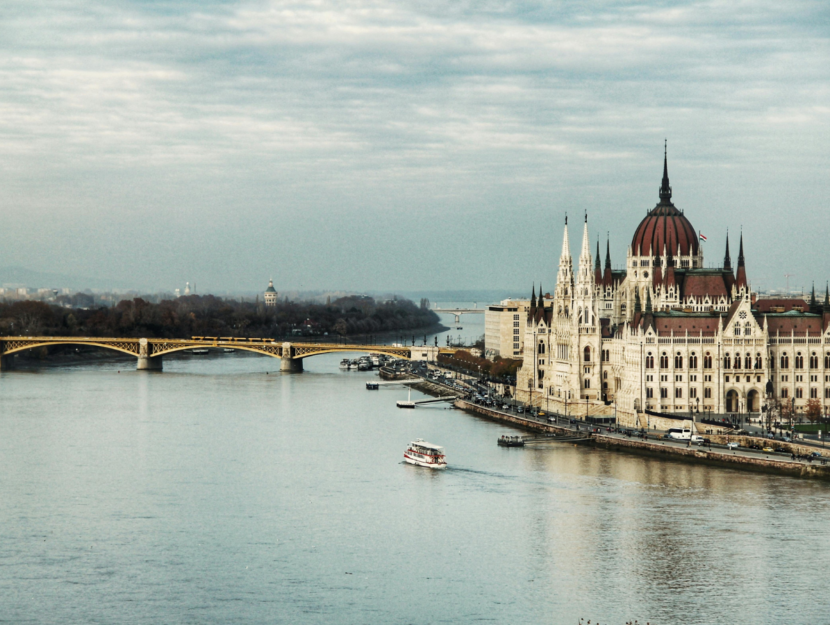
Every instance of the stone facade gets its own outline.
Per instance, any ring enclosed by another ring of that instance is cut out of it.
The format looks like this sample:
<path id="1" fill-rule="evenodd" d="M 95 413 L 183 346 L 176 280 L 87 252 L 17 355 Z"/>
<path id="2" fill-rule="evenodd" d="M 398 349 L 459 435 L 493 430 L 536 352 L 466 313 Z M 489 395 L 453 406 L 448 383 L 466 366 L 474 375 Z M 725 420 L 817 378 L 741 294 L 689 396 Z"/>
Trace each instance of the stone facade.
<path id="1" fill-rule="evenodd" d="M 501 301 L 498 305 L 488 306 L 485 311 L 485 357 L 492 359 L 498 356 L 505 358 L 520 358 L 522 353 L 529 300 L 514 300 L 509 299 Z"/>
<path id="2" fill-rule="evenodd" d="M 550 300 L 532 295 L 526 316 L 521 369 L 516 380 L 519 399 L 579 417 L 617 415 L 619 422 L 635 427 L 646 421 L 645 410 L 664 413 L 758 413 L 775 398 L 803 412 L 809 399 L 818 399 L 826 413 L 830 408 L 830 290 L 822 307 L 813 296 L 809 303 L 799 299 L 777 300 L 756 299 L 747 281 L 742 236 L 736 274 L 732 270 L 728 239 L 723 265 L 720 269 L 705 269 L 698 235 L 683 213 L 672 204 L 666 160 L 659 202 L 640 224 L 627 251 L 625 270 L 612 272 L 608 244 L 603 272 L 597 247 L 597 257 L 591 255 L 587 214 L 576 272 L 570 255 L 567 219 L 554 294 Z"/>

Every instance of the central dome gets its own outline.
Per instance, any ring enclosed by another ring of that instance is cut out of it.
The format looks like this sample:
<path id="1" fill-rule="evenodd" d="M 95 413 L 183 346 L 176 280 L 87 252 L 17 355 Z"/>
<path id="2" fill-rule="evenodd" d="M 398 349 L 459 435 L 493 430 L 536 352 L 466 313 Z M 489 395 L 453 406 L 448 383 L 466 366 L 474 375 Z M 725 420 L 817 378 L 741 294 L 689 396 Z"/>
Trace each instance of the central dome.
<path id="1" fill-rule="evenodd" d="M 695 230 L 685 215 L 672 204 L 666 205 L 657 204 L 641 222 L 635 232 L 632 242 L 632 254 L 646 256 L 662 255 L 664 251 L 664 244 L 668 254 L 674 257 L 683 256 L 697 255 L 699 246 Z"/>
<path id="2" fill-rule="evenodd" d="M 682 212 L 675 207 L 671 201 L 671 191 L 667 171 L 667 160 L 664 154 L 664 169 L 662 183 L 659 194 L 660 201 L 641 222 L 635 232 L 632 242 L 632 255 L 652 256 L 663 255 L 664 247 L 671 257 L 697 255 L 699 251 L 698 238 L 694 228 Z"/>

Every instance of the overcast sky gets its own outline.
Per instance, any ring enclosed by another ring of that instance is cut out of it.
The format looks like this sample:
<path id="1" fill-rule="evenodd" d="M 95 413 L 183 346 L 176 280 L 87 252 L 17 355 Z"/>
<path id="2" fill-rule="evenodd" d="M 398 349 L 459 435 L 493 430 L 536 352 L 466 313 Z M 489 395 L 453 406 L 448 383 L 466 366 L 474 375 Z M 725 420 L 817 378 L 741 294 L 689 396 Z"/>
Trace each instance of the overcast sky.
<path id="1" fill-rule="evenodd" d="M 614 266 L 622 265 L 636 225 L 657 201 L 665 139 L 674 200 L 709 241 L 705 247 L 706 264 L 720 264 L 727 227 L 733 238 L 733 262 L 743 226 L 748 275 L 756 288 L 783 287 L 788 272 L 793 286 L 830 279 L 830 43 L 830 2 L 789 0 L 640 3 L 606 2 L 438 1 L 169 1 L 3 0 L 0 11 L 0 263 L 172 289 L 196 281 L 201 291 L 263 288 L 272 275 L 277 289 L 528 289 L 534 280 L 553 290 L 565 212 L 572 216 L 572 252 L 578 256 L 583 211 L 587 210 L 593 245 L 610 231 Z"/>

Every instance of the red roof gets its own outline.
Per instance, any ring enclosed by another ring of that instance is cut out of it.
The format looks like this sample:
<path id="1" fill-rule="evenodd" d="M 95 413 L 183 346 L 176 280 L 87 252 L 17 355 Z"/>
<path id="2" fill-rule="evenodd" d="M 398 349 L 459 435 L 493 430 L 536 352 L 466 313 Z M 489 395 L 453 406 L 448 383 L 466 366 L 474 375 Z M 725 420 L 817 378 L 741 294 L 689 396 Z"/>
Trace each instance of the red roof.
<path id="1" fill-rule="evenodd" d="M 635 232 L 632 242 L 632 253 L 651 256 L 664 254 L 664 243 L 670 255 L 675 256 L 679 253 L 683 255 L 698 254 L 698 239 L 696 231 L 684 214 L 671 204 L 659 204 L 643 219 Z"/>
<path id="2" fill-rule="evenodd" d="M 760 313 L 779 312 L 788 312 L 793 310 L 797 307 L 800 307 L 802 311 L 806 311 L 809 307 L 806 301 L 798 298 L 778 299 L 769 299 L 765 298 L 756 300 L 754 308 Z M 771 310 L 774 308 L 779 309 L 775 311 Z"/>
<path id="3" fill-rule="evenodd" d="M 725 283 L 724 278 L 722 274 L 706 274 L 698 275 L 694 273 L 688 273 L 685 277 L 683 284 L 683 297 L 692 296 L 700 298 L 708 295 L 711 298 L 718 298 L 724 296 L 729 296 L 729 289 Z"/>

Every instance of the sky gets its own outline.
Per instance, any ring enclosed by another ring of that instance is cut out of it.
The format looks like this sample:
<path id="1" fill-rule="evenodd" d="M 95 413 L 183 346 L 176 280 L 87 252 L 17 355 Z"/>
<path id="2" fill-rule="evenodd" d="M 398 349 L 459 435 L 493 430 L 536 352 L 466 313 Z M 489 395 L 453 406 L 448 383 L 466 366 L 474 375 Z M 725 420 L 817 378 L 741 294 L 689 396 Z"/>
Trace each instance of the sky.
<path id="1" fill-rule="evenodd" d="M 541 281 L 553 291 L 566 213 L 571 216 L 571 252 L 578 257 L 582 216 L 587 212 L 593 247 L 609 235 L 614 266 L 621 266 L 637 224 L 657 202 L 666 139 L 674 203 L 708 239 L 704 249 L 706 265 L 720 265 L 727 228 L 733 238 L 733 263 L 742 228 L 750 282 L 763 289 L 803 286 L 830 280 L 830 174 L 830 5 L 825 1 L 584 2 L 479 1 L 179 1 L 3 0 L 0 15 L 0 264 L 169 290 L 196 281 L 200 292 L 264 289 L 271 276 L 277 289 L 424 290 L 503 288 L 523 292 Z"/>

